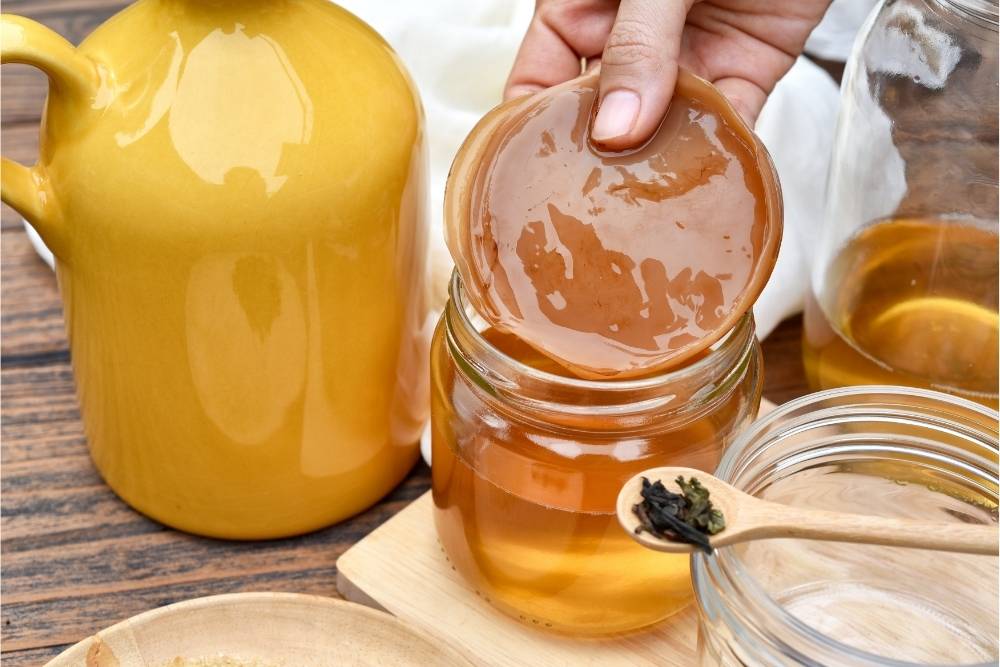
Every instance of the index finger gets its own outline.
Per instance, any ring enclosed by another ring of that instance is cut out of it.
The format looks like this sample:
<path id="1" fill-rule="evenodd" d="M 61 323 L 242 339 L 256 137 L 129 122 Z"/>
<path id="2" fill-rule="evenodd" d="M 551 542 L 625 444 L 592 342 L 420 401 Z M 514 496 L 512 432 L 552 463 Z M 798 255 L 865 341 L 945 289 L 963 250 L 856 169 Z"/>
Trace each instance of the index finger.
<path id="1" fill-rule="evenodd" d="M 505 100 L 536 92 L 571 79 L 581 73 L 581 58 L 558 33 L 536 14 L 532 21 L 516 56 L 515 61 L 505 87 L 504 96 Z"/>
<path id="2" fill-rule="evenodd" d="M 540 2 L 517 55 L 505 88 L 505 99 L 535 92 L 569 80 L 581 74 L 581 59 L 599 56 L 613 24 L 618 6 L 617 0 L 585 0 L 573 2 Z"/>

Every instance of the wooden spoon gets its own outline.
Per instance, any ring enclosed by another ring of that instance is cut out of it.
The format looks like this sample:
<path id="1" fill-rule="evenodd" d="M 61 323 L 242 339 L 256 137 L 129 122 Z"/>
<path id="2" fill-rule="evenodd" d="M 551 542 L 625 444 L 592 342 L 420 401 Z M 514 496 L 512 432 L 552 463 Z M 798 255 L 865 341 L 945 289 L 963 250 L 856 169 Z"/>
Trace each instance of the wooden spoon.
<path id="1" fill-rule="evenodd" d="M 620 523 L 632 538 L 647 548 L 668 553 L 693 553 L 697 545 L 663 539 L 645 531 L 637 532 L 640 523 L 632 508 L 642 501 L 641 492 L 643 476 L 653 482 L 660 480 L 671 492 L 680 492 L 674 480 L 679 476 L 694 477 L 709 491 L 711 503 L 724 515 L 726 528 L 710 538 L 711 547 L 718 547 L 759 539 L 784 538 L 810 539 L 894 546 L 997 556 L 1000 549 L 1000 532 L 995 525 L 931 522 L 881 517 L 795 507 L 756 498 L 703 471 L 680 467 L 661 467 L 647 470 L 630 479 L 618 494 L 617 515 Z"/>

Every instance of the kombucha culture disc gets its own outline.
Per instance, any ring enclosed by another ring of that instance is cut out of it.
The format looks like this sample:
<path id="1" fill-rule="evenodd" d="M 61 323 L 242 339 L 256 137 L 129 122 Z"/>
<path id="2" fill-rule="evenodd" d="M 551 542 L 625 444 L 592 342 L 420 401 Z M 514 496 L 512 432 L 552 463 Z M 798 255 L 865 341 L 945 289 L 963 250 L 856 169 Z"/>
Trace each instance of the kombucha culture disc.
<path id="1" fill-rule="evenodd" d="M 585 379 L 630 378 L 680 364 L 719 340 L 752 305 L 773 269 L 781 237 L 782 207 L 777 175 L 763 145 L 714 86 L 681 70 L 670 109 L 654 137 L 638 150 L 606 152 L 588 141 L 598 79 L 594 72 L 537 94 L 507 102 L 486 115 L 467 138 L 452 167 L 445 204 L 447 242 L 472 305 L 499 330 L 512 333 Z"/>

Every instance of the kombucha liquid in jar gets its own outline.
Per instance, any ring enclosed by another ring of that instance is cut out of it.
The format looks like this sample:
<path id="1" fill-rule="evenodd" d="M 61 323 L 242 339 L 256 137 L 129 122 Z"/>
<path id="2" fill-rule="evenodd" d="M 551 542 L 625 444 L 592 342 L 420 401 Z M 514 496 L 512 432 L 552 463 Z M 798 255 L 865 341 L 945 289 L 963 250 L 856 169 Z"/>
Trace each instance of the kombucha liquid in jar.
<path id="1" fill-rule="evenodd" d="M 433 486 L 438 536 L 453 567 L 492 605 L 525 623 L 565 634 L 601 635 L 633 630 L 663 619 L 685 608 L 692 599 L 688 556 L 654 552 L 638 545 L 620 526 L 614 513 L 617 494 L 626 479 L 654 465 L 684 465 L 711 471 L 720 460 L 728 433 L 737 431 L 756 414 L 760 384 L 744 382 L 713 409 L 666 433 L 607 439 L 568 436 L 484 407 L 474 387 L 441 357 L 448 356 L 442 325 L 432 349 L 433 383 Z M 512 335 L 488 328 L 481 336 L 507 356 L 541 371 L 572 377 L 561 366 Z"/>
<path id="2" fill-rule="evenodd" d="M 996 408 L 998 391 L 998 238 L 995 226 L 973 220 L 891 218 L 869 225 L 848 242 L 831 263 L 819 294 L 807 303 L 804 327 L 804 358 L 807 377 L 814 390 L 861 384 L 897 384 L 940 390 Z"/>
<path id="3" fill-rule="evenodd" d="M 445 197 L 446 238 L 458 270 L 447 310 L 432 346 L 432 396 L 433 487 L 438 535 L 452 565 L 472 588 L 500 610 L 528 624 L 574 634 L 613 634 L 651 625 L 684 608 L 692 598 L 688 556 L 655 553 L 638 545 L 620 526 L 614 513 L 618 492 L 628 479 L 648 468 L 669 464 L 713 471 L 727 442 L 755 416 L 760 398 L 760 355 L 748 311 L 773 269 L 781 236 L 782 208 L 776 173 L 764 147 L 718 90 L 682 69 L 669 110 L 656 134 L 636 150 L 609 153 L 590 141 L 588 127 L 598 97 L 595 72 L 497 107 L 478 123 L 455 158 Z"/>

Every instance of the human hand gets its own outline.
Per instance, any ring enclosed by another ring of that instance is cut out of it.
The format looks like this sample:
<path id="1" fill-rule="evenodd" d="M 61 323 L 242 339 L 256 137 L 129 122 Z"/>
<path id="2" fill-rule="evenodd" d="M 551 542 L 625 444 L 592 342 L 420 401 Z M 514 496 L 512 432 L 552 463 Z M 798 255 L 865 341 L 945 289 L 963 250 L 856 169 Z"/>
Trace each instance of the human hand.
<path id="1" fill-rule="evenodd" d="M 601 59 L 599 106 L 590 137 L 612 151 L 640 145 L 653 134 L 664 116 L 672 96 L 679 64 L 716 85 L 751 124 L 777 81 L 785 74 L 803 48 L 806 38 L 825 13 L 829 0 L 600 0 L 537 0 L 535 15 L 520 48 L 505 89 L 506 100 L 550 87 L 579 75 L 581 59 Z"/>

